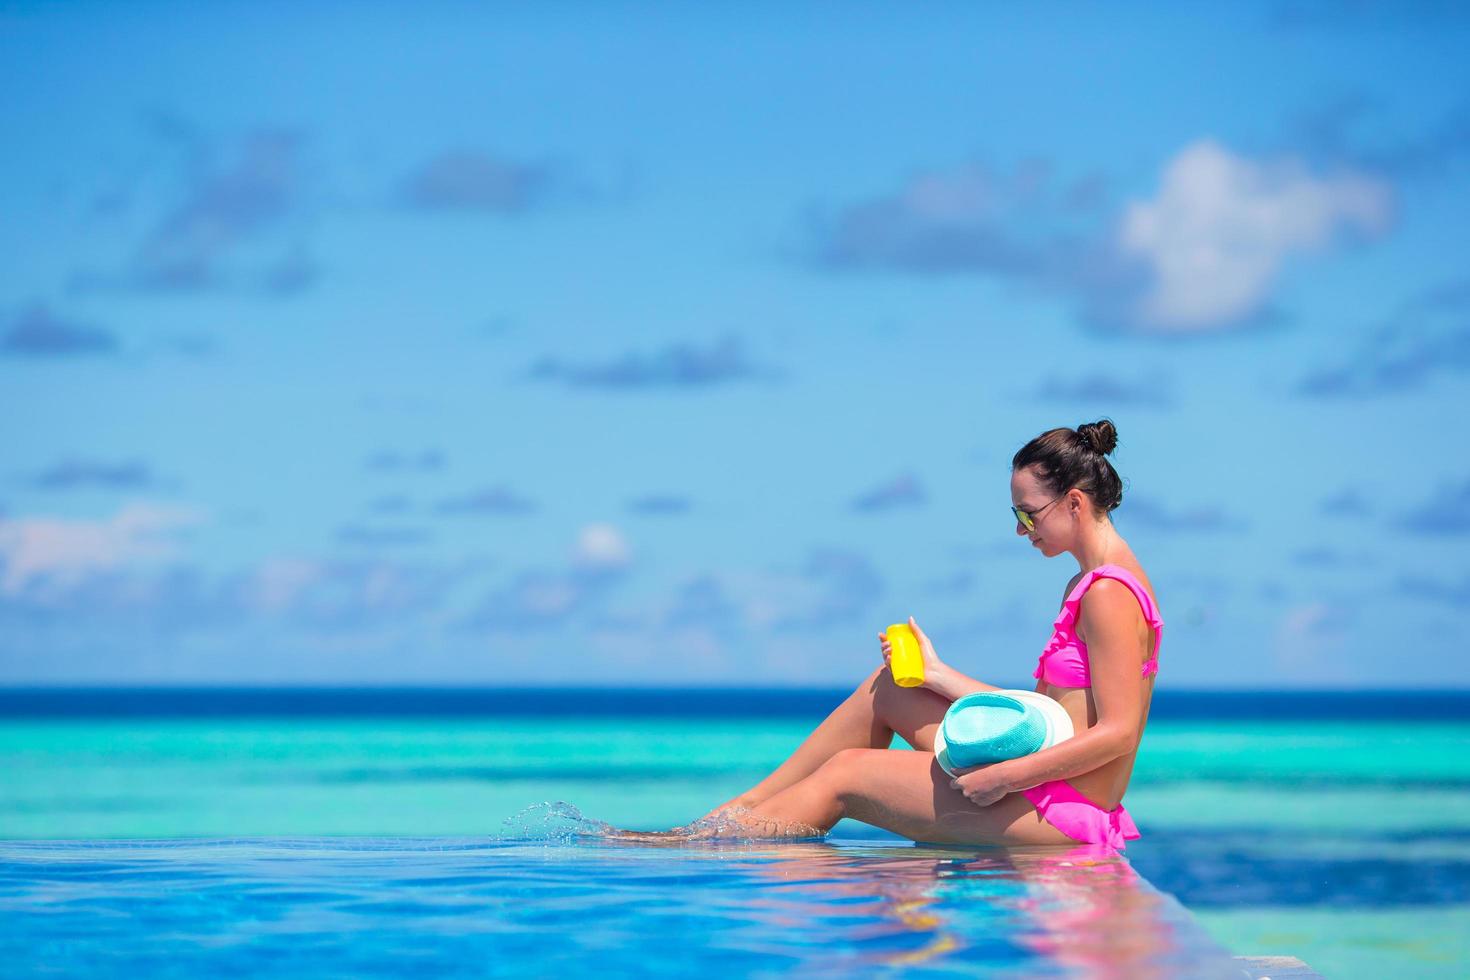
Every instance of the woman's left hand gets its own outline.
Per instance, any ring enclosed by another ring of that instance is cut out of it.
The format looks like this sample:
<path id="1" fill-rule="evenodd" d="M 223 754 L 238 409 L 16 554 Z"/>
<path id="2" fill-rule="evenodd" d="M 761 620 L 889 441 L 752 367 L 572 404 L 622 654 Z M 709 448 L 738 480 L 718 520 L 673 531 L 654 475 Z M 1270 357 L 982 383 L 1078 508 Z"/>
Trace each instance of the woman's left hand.
<path id="1" fill-rule="evenodd" d="M 993 804 L 1009 793 L 1011 789 L 999 763 L 995 763 L 974 767 L 956 769 L 957 774 L 951 781 L 951 786 L 959 790 L 976 806 L 983 807 Z"/>

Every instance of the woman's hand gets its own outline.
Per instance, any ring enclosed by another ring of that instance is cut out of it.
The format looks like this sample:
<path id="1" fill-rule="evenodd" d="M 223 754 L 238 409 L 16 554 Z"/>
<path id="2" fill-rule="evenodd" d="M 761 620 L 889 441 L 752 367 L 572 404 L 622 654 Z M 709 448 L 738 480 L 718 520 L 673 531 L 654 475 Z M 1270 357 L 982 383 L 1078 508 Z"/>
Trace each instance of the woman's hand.
<path id="1" fill-rule="evenodd" d="M 993 804 L 1012 791 L 1008 780 L 998 762 L 981 766 L 955 769 L 957 774 L 951 781 L 951 786 L 959 790 L 976 806 L 983 807 Z"/>
<path id="2" fill-rule="evenodd" d="M 935 652 L 932 643 L 911 615 L 908 620 L 908 624 L 919 644 L 923 664 L 924 682 L 921 686 L 925 688 L 932 688 L 931 681 L 939 677 L 948 668 Z M 879 636 L 884 665 L 891 669 L 891 648 L 886 632 L 880 631 Z"/>

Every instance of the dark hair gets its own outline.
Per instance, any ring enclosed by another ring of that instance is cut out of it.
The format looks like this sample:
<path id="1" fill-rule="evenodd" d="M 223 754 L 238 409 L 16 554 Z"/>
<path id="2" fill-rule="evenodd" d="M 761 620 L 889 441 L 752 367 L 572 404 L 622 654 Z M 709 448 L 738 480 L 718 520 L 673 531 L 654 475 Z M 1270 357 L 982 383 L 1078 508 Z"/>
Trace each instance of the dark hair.
<path id="1" fill-rule="evenodd" d="M 1106 513 L 1121 505 L 1123 488 L 1121 478 L 1106 457 L 1117 446 L 1117 430 L 1111 420 L 1104 418 L 1096 422 L 1081 425 L 1074 429 L 1063 427 L 1048 430 L 1030 441 L 1015 454 L 1012 461 L 1012 471 L 1034 465 L 1039 481 L 1058 497 L 1074 487 L 1087 494 L 1098 511 Z"/>

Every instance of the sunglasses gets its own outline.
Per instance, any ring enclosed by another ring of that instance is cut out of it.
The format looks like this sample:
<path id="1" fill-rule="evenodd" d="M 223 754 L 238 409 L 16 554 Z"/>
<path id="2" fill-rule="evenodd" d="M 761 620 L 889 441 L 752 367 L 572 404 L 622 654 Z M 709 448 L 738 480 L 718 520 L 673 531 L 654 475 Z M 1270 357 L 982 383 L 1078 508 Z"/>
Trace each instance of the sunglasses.
<path id="1" fill-rule="evenodd" d="M 1064 493 L 1041 507 L 1034 512 L 1029 512 L 1019 509 L 1013 505 L 1010 508 L 1018 521 L 1026 527 L 1028 531 L 1034 532 L 1035 526 L 1035 519 L 1039 514 L 1058 500 L 1061 499 L 1067 495 Z"/>

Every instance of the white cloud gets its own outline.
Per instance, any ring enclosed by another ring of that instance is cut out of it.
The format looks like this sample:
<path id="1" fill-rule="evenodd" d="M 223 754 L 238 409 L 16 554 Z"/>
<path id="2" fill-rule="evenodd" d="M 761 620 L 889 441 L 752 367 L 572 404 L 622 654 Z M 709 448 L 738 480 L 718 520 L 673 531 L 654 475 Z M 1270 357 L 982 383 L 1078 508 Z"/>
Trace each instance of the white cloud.
<path id="1" fill-rule="evenodd" d="M 623 568 L 629 563 L 631 556 L 629 545 L 620 531 L 612 525 L 603 523 L 585 525 L 579 533 L 574 552 L 574 563 L 581 567 L 595 570 Z"/>
<path id="2" fill-rule="evenodd" d="M 134 562 L 170 557 L 177 551 L 172 532 L 200 522 L 203 515 L 192 509 L 135 503 L 122 506 L 114 516 L 100 520 L 72 519 L 48 517 L 0 518 L 0 594 L 18 595 L 34 582 L 47 581 L 62 585 L 74 584 L 88 575 Z"/>
<path id="3" fill-rule="evenodd" d="M 1127 257 L 1142 261 L 1152 272 L 1152 284 L 1138 300 L 1131 318 L 1152 327 L 1184 331 L 1206 328 L 1251 315 L 1259 310 L 1280 268 L 1290 254 L 1322 250 L 1343 232 L 1371 238 L 1384 234 L 1392 221 L 1393 197 L 1388 183 L 1361 175 L 1312 176 L 1297 160 L 1258 162 L 1235 155 L 1212 140 L 1200 140 L 1182 149 L 1165 168 L 1161 190 L 1153 200 L 1131 203 L 1120 219 L 1114 244 Z"/>
<path id="4" fill-rule="evenodd" d="M 564 577 L 545 577 L 525 579 L 518 592 L 522 608 L 526 613 L 539 618 L 555 618 L 566 614 L 573 610 L 583 597 L 584 588 L 574 581 Z"/>
<path id="5" fill-rule="evenodd" d="M 243 595 L 246 604 L 255 609 L 267 612 L 279 612 L 291 608 L 300 596 L 325 577 L 327 570 L 321 563 L 314 560 L 289 556 L 277 556 L 263 560 L 250 574 L 245 584 Z"/>

